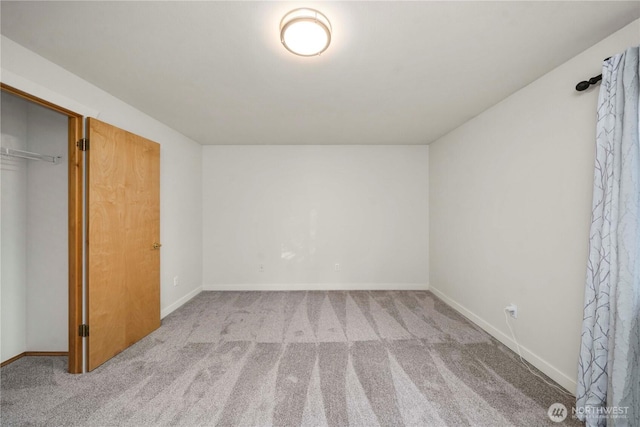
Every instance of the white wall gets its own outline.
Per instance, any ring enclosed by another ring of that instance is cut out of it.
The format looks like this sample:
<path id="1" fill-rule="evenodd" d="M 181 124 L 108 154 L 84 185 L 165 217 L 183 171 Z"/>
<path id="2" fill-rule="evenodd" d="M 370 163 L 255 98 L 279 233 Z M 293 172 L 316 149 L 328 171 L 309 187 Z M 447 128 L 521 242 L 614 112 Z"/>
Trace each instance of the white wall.
<path id="1" fill-rule="evenodd" d="M 430 145 L 430 284 L 433 291 L 504 342 L 511 343 L 502 308 L 512 302 L 519 306 L 519 318 L 513 322 L 518 339 L 525 349 L 526 358 L 571 391 L 575 390 L 582 313 L 593 178 L 597 87 L 583 93 L 574 91 L 575 83 L 600 73 L 602 60 L 639 42 L 640 21 L 636 21 L 584 52 Z"/>
<path id="2" fill-rule="evenodd" d="M 27 290 L 26 286 L 27 216 L 27 161 L 2 157 L 0 168 L 0 239 L 1 243 L 0 262 L 1 282 L 0 291 L 1 325 L 0 358 L 2 362 L 26 351 L 26 306 Z M 2 94 L 1 99 L 1 147 L 27 150 L 27 104 L 21 100 Z"/>
<path id="3" fill-rule="evenodd" d="M 203 207 L 204 211 L 203 278 L 205 289 L 343 289 L 428 288 L 428 197 L 428 146 L 204 146 L 203 151 Z M 340 264 L 340 271 L 335 271 L 335 263 Z M 259 272 L 259 264 L 264 265 L 264 272 Z"/>
<path id="4" fill-rule="evenodd" d="M 101 120 L 157 142 L 161 145 L 161 239 L 163 244 L 161 258 L 161 304 L 163 317 L 202 289 L 202 203 L 201 146 L 197 143 L 107 93 L 86 81 L 2 36 L 1 41 L 1 71 L 0 78 L 3 82 L 82 114 L 92 114 Z M 173 276 L 179 276 L 179 286 L 173 287 Z"/>
<path id="5" fill-rule="evenodd" d="M 26 161 L 27 167 L 27 300 L 26 320 L 27 332 L 27 351 L 68 351 L 68 282 L 69 278 L 68 259 L 68 169 L 67 165 L 68 125 L 68 117 L 30 102 L 28 107 L 27 150 L 48 155 L 61 155 L 64 163 L 58 164 L 36 161 Z"/>

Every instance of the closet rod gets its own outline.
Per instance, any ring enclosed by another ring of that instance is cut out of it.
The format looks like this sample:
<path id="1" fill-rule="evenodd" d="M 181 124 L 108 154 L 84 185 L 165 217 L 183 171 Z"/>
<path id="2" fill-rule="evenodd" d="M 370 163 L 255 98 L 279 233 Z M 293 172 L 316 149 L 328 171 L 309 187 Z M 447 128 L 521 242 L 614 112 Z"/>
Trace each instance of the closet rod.
<path id="1" fill-rule="evenodd" d="M 598 82 L 602 80 L 602 74 L 593 77 L 586 81 L 582 81 L 578 83 L 575 87 L 576 91 L 583 91 L 589 88 L 589 86 L 597 84 Z M 603 62 L 608 60 L 612 57 L 608 57 Z"/>
<path id="2" fill-rule="evenodd" d="M 53 156 L 40 154 L 21 150 L 11 149 L 13 148 L 0 147 L 0 154 L 3 156 L 15 157 L 20 158 L 31 160 L 39 160 L 48 162 L 56 164 L 59 164 L 61 160 L 61 156 Z"/>

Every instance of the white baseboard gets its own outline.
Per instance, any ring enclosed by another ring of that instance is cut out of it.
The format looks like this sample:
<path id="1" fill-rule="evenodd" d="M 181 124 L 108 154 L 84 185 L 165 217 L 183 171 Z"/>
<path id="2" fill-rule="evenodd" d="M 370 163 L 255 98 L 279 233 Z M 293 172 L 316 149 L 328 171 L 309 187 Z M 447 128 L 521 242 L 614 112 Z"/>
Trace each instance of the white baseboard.
<path id="1" fill-rule="evenodd" d="M 165 308 L 161 310 L 161 318 L 164 318 L 183 305 L 193 298 L 201 292 L 203 291 L 203 287 L 198 287 L 187 294 L 172 304 Z"/>
<path id="2" fill-rule="evenodd" d="M 512 338 L 449 297 L 437 289 L 431 287 L 430 291 L 434 293 L 441 300 L 488 333 L 515 352 L 517 352 L 516 344 Z M 523 358 L 571 393 L 575 395 L 576 386 L 576 382 L 558 369 L 525 347 L 520 344 L 520 350 Z"/>
<path id="3" fill-rule="evenodd" d="M 429 290 L 429 285 L 426 283 L 308 283 L 298 284 L 266 283 L 259 283 L 245 284 L 206 284 L 202 287 L 204 291 L 318 291 L 341 290 Z"/>

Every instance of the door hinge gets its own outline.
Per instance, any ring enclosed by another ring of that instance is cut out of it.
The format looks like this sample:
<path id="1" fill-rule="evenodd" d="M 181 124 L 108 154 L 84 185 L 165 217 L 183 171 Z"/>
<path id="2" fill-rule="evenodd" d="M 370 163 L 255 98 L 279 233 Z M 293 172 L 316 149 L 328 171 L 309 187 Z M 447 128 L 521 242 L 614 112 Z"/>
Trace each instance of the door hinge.
<path id="1" fill-rule="evenodd" d="M 82 151 L 87 151 L 89 148 L 89 139 L 87 138 L 83 138 L 79 140 L 78 140 L 76 144 L 78 148 Z"/>
<path id="2" fill-rule="evenodd" d="M 83 324 L 79 325 L 79 336 L 82 337 L 88 337 L 89 335 L 89 326 L 86 324 Z"/>

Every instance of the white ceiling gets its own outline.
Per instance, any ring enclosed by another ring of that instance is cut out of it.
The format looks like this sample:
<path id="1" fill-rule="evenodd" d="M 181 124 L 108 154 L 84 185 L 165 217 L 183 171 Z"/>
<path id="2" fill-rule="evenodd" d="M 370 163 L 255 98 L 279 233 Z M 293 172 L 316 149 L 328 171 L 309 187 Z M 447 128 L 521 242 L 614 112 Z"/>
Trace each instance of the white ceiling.
<path id="1" fill-rule="evenodd" d="M 2 34 L 94 84 L 202 144 L 426 144 L 438 138 L 640 16 L 640 2 L 585 1 L 497 2 L 158 2 L 13 2 L 1 1 L 1 30 Z M 292 55 L 279 44 L 279 21 L 287 11 L 301 6 L 317 8 L 327 15 L 333 27 L 333 43 L 321 57 L 303 58 Z M 594 63 L 594 68 L 576 77 L 576 83 L 600 67 Z"/>

